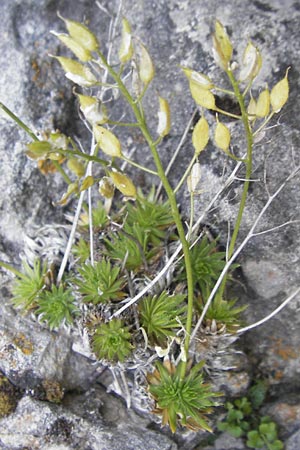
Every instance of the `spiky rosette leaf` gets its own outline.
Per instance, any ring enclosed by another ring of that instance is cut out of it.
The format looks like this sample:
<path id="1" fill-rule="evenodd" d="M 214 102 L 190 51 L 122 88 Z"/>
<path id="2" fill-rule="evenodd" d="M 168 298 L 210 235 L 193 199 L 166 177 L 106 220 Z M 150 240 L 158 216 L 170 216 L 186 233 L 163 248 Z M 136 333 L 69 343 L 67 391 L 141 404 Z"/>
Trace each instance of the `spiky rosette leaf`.
<path id="1" fill-rule="evenodd" d="M 117 362 L 118 361 L 123 362 L 129 355 L 133 347 L 130 342 L 131 335 L 128 327 L 125 327 L 120 319 L 112 319 L 110 322 L 101 324 L 97 329 L 93 337 L 93 349 L 99 359 L 104 359 Z"/>
<path id="2" fill-rule="evenodd" d="M 63 285 L 57 287 L 53 284 L 50 291 L 44 290 L 40 297 L 38 301 L 38 308 L 35 314 L 40 316 L 42 320 L 46 322 L 51 330 L 60 326 L 65 323 L 69 325 L 73 323 L 73 320 L 79 311 L 75 304 L 75 300 L 72 294 L 70 289 L 64 290 Z"/>
<path id="3" fill-rule="evenodd" d="M 247 305 L 236 306 L 237 299 L 226 300 L 221 297 L 217 294 L 214 299 L 211 303 L 207 311 L 205 319 L 207 323 L 207 321 L 215 321 L 217 326 L 222 327 L 226 326 L 226 331 L 231 333 L 237 330 L 241 324 L 240 315 L 247 307 Z M 203 308 L 201 306 L 200 310 Z"/>
<path id="4" fill-rule="evenodd" d="M 166 361 L 162 364 L 158 362 L 154 373 L 148 373 L 147 378 L 149 385 L 149 392 L 154 397 L 156 404 L 155 408 L 153 412 L 162 416 L 162 425 L 169 425 L 172 432 L 175 433 L 178 423 L 194 431 L 201 430 L 212 431 L 207 422 L 206 415 L 212 412 L 212 407 L 217 405 L 212 399 L 220 394 L 212 392 L 209 385 L 204 383 L 201 369 L 204 363 L 200 363 L 195 366 L 182 379 L 181 372 L 181 366 L 182 362 L 176 366 L 168 361 Z"/>
<path id="5" fill-rule="evenodd" d="M 138 224 L 144 231 L 147 236 L 147 241 L 151 242 L 154 245 L 159 245 L 165 237 L 165 231 L 170 225 L 174 223 L 174 220 L 172 216 L 169 203 L 160 203 L 150 198 L 139 198 L 135 204 L 128 203 L 126 208 L 128 213 L 126 224 L 131 227 L 135 224 Z"/>
<path id="6" fill-rule="evenodd" d="M 182 304 L 186 296 L 185 294 L 170 295 L 165 290 L 158 296 L 148 296 L 141 301 L 139 306 L 140 312 L 140 318 L 141 324 L 146 331 L 147 334 L 150 341 L 161 344 L 165 342 L 167 337 L 175 335 L 175 331 L 182 326 L 186 311 L 186 305 Z"/>
<path id="7" fill-rule="evenodd" d="M 74 282 L 78 287 L 80 292 L 83 296 L 85 302 L 90 302 L 95 304 L 100 303 L 104 303 L 110 301 L 118 301 L 126 295 L 121 291 L 124 284 L 124 278 L 120 276 L 120 268 L 112 266 L 110 262 L 103 259 L 93 265 L 89 264 L 84 264 L 77 269 L 82 278 L 75 278 Z"/>
<path id="8" fill-rule="evenodd" d="M 13 285 L 12 290 L 13 295 L 12 302 L 15 307 L 21 307 L 26 310 L 36 306 L 39 296 L 42 291 L 44 284 L 44 279 L 47 269 L 45 264 L 41 264 L 40 260 L 35 260 L 32 267 L 25 261 L 23 261 L 24 274 L 20 277 L 15 280 Z"/>

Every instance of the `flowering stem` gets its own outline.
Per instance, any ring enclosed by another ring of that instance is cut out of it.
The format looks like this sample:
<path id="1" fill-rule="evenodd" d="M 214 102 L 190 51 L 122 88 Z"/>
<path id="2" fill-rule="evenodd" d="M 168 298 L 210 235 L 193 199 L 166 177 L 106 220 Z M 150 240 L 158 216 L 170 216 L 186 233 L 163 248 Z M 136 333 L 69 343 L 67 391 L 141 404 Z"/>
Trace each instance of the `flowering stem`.
<path id="1" fill-rule="evenodd" d="M 172 213 L 182 246 L 184 256 L 187 279 L 188 298 L 185 347 L 184 348 L 186 356 L 185 361 L 182 363 L 180 376 L 182 380 L 186 373 L 187 363 L 187 359 L 190 341 L 190 337 L 192 325 L 193 307 L 193 284 L 192 269 L 189 245 L 185 235 L 185 233 L 178 208 L 175 194 L 167 178 L 158 153 L 156 143 L 150 133 L 145 119 L 145 115 L 141 104 L 137 105 L 136 101 L 134 100 L 119 76 L 107 62 L 104 56 L 101 52 L 97 52 L 103 64 L 116 82 L 123 96 L 129 104 L 136 118 L 142 133 L 151 151 L 156 167 L 158 176 L 162 182 L 170 203 Z"/>
<path id="2" fill-rule="evenodd" d="M 246 169 L 244 185 L 238 212 L 234 228 L 230 242 L 227 255 L 228 260 L 232 257 L 239 232 L 246 203 L 252 172 L 252 162 L 253 140 L 253 135 L 244 99 L 244 97 L 239 88 L 239 85 L 235 78 L 230 69 L 228 69 L 227 72 L 228 77 L 233 87 L 235 95 L 240 107 L 241 112 L 241 116 L 245 131 L 247 144 L 247 152 L 246 157 L 244 161 Z M 219 293 L 221 297 L 225 289 L 226 281 L 227 277 L 225 276 L 220 287 Z"/>

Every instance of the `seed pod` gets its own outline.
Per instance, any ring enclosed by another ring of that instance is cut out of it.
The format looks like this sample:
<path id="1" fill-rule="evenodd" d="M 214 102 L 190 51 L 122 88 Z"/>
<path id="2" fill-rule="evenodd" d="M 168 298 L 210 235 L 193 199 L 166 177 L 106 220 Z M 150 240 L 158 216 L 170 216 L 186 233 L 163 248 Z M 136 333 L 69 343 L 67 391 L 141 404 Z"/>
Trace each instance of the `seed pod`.
<path id="1" fill-rule="evenodd" d="M 255 120 L 256 116 L 256 104 L 257 106 L 255 99 L 251 96 L 250 102 L 249 102 L 247 110 L 249 117 L 250 120 Z"/>
<path id="2" fill-rule="evenodd" d="M 105 106 L 101 104 L 99 100 L 95 97 L 88 96 L 80 94 L 77 94 L 80 104 L 80 108 L 83 113 L 85 117 L 92 125 L 97 124 L 102 124 L 106 123 L 108 119 L 107 112 Z"/>
<path id="3" fill-rule="evenodd" d="M 191 170 L 191 172 L 187 179 L 187 183 L 188 189 L 190 193 L 194 193 L 196 190 L 198 184 L 199 184 L 201 177 L 201 167 L 199 162 L 196 162 L 193 166 Z"/>
<path id="4" fill-rule="evenodd" d="M 205 148 L 208 142 L 209 138 L 209 126 L 204 116 L 203 115 L 197 123 L 193 131 L 192 138 L 192 142 L 195 149 L 195 155 L 199 155 L 201 151 Z"/>
<path id="5" fill-rule="evenodd" d="M 225 152 L 228 151 L 229 146 L 231 137 L 230 132 L 226 125 L 218 121 L 216 126 L 214 139 L 217 146 L 218 147 Z"/>
<path id="6" fill-rule="evenodd" d="M 78 183 L 77 181 L 73 183 L 71 183 L 69 184 L 67 190 L 67 191 L 57 203 L 54 204 L 56 205 L 61 205 L 61 206 L 66 204 L 69 198 L 73 193 L 77 193 L 78 191 Z"/>
<path id="7" fill-rule="evenodd" d="M 89 68 L 74 60 L 69 58 L 63 57 L 51 56 L 56 59 L 57 59 L 66 73 L 65 74 L 66 77 L 75 83 L 83 87 L 91 87 L 97 83 L 97 79 L 90 70 Z"/>
<path id="8" fill-rule="evenodd" d="M 272 88 L 270 96 L 271 105 L 274 112 L 277 113 L 279 112 L 286 102 L 288 100 L 289 92 L 288 74 L 289 68 L 286 71 L 285 77 L 281 80 Z"/>
<path id="9" fill-rule="evenodd" d="M 113 197 L 114 193 L 114 185 L 111 178 L 104 176 L 99 182 L 99 191 L 100 195 L 101 195 L 107 199 L 109 199 Z"/>
<path id="10" fill-rule="evenodd" d="M 71 37 L 68 35 L 61 33 L 57 33 L 53 31 L 51 33 L 57 37 L 65 46 L 74 53 L 77 58 L 83 62 L 91 61 L 92 57 L 91 52 L 85 48 L 79 43 Z"/>
<path id="11" fill-rule="evenodd" d="M 47 141 L 34 141 L 26 145 L 28 150 L 26 153 L 28 157 L 35 160 L 38 159 L 42 158 L 48 154 L 52 149 L 52 148 L 51 144 Z"/>
<path id="12" fill-rule="evenodd" d="M 94 51 L 98 49 L 99 45 L 98 41 L 95 35 L 84 25 L 78 22 L 71 20 L 63 18 L 59 13 L 58 15 L 65 23 L 68 31 L 71 37 L 85 49 L 89 51 Z"/>
<path id="13" fill-rule="evenodd" d="M 190 81 L 190 88 L 191 94 L 193 98 L 198 105 L 208 109 L 214 110 L 216 108 L 214 95 L 208 90 L 206 88 L 202 88 L 199 84 L 193 81 Z"/>
<path id="14" fill-rule="evenodd" d="M 135 198 L 136 196 L 136 189 L 134 185 L 130 179 L 125 175 L 122 173 L 115 171 L 111 171 L 113 172 L 109 172 L 109 174 L 111 178 L 113 183 L 118 190 L 126 196 Z"/>
<path id="15" fill-rule="evenodd" d="M 140 57 L 138 70 L 139 72 L 139 77 L 142 82 L 146 85 L 148 85 L 152 80 L 155 74 L 155 69 L 151 58 L 147 50 L 144 45 L 140 42 Z"/>
<path id="16" fill-rule="evenodd" d="M 265 89 L 265 90 L 261 92 L 258 98 L 256 105 L 256 116 L 261 118 L 265 117 L 269 114 L 270 106 L 270 93 L 268 89 Z"/>
<path id="17" fill-rule="evenodd" d="M 51 141 L 51 144 L 54 149 L 60 149 L 64 150 L 68 148 L 68 141 L 67 137 L 63 133 L 55 132 L 50 134 L 49 141 Z"/>
<path id="18" fill-rule="evenodd" d="M 94 125 L 93 130 L 96 141 L 97 142 L 104 153 L 112 157 L 121 157 L 122 155 L 121 150 L 121 146 L 120 142 L 116 136 L 111 132 L 107 129 L 103 127 L 100 125 Z"/>
<path id="19" fill-rule="evenodd" d="M 170 108 L 167 100 L 161 97 L 159 97 L 159 105 L 160 109 L 158 113 L 158 122 L 157 133 L 162 137 L 163 137 L 170 133 L 171 123 Z"/>
<path id="20" fill-rule="evenodd" d="M 76 158 L 72 158 L 68 160 L 67 165 L 68 167 L 76 176 L 81 177 L 85 174 L 85 168 L 84 164 L 77 159 Z"/>
<path id="21" fill-rule="evenodd" d="M 95 178 L 94 180 L 93 176 L 88 176 L 86 177 L 85 177 L 81 184 L 80 191 L 81 192 L 88 189 L 89 188 L 95 184 Z"/>
<path id="22" fill-rule="evenodd" d="M 227 70 L 232 56 L 232 45 L 227 34 L 225 29 L 222 24 L 218 21 L 216 21 L 215 26 L 215 32 L 213 35 L 213 55 L 216 62 L 222 69 Z"/>
<path id="23" fill-rule="evenodd" d="M 244 81 L 248 79 L 254 79 L 260 71 L 262 64 L 262 58 L 260 53 L 258 49 L 250 42 L 249 42 L 244 52 L 242 63 L 242 68 L 240 74 L 240 78 L 239 76 L 240 81 Z"/>
<path id="24" fill-rule="evenodd" d="M 131 31 L 131 27 L 127 19 L 123 17 L 122 22 L 122 38 L 121 45 L 119 51 L 119 58 L 122 63 L 126 63 L 127 61 L 131 60 L 133 53 L 132 38 Z"/>
<path id="25" fill-rule="evenodd" d="M 182 67 L 182 69 L 189 81 L 193 82 L 199 85 L 202 89 L 209 90 L 215 87 L 214 86 L 214 85 L 209 77 L 201 73 L 200 73 L 188 68 Z"/>

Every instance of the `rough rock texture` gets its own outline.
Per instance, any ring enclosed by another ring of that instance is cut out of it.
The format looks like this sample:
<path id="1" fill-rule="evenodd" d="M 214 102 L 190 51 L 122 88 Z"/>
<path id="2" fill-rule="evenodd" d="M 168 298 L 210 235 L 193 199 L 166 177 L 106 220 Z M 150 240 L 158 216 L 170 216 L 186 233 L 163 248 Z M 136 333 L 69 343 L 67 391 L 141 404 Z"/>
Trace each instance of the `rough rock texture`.
<path id="1" fill-rule="evenodd" d="M 284 75 L 286 67 L 290 66 L 290 99 L 281 116 L 274 120 L 258 145 L 254 157 L 255 172 L 240 238 L 245 235 L 268 197 L 264 179 L 265 168 L 269 193 L 299 164 L 299 85 L 300 59 L 299 2 L 292 0 L 235 0 L 203 0 L 153 0 L 135 1 L 123 0 L 123 10 L 136 32 L 147 45 L 156 64 L 157 78 L 146 100 L 155 130 L 157 109 L 156 90 L 169 99 L 172 111 L 172 130 L 161 149 L 162 159 L 168 162 L 194 109 L 194 104 L 188 92 L 187 83 L 177 65 L 187 65 L 207 74 L 220 84 L 225 82 L 212 60 L 210 35 L 213 22 L 217 16 L 227 27 L 239 56 L 242 52 L 246 41 L 249 37 L 262 50 L 264 65 L 253 91 L 255 96 L 267 83 L 271 86 Z M 63 30 L 62 25 L 55 14 L 58 9 L 63 16 L 80 20 L 87 19 L 104 45 L 110 20 L 92 0 L 71 1 L 47 0 L 4 0 L 1 4 L 0 53 L 1 69 L 0 100 L 37 131 L 59 128 L 67 134 L 74 134 L 84 140 L 86 135 L 78 121 L 70 83 L 65 80 L 59 67 L 47 54 L 60 52 L 56 39 L 48 33 L 49 29 Z M 0 258 L 18 266 L 25 236 L 36 225 L 62 222 L 65 210 L 53 207 L 52 202 L 60 198 L 64 186 L 58 175 L 45 178 L 22 153 L 29 138 L 1 113 L 0 118 L 0 172 L 1 176 L 0 211 Z M 66 388 L 83 387 L 94 378 L 96 368 L 83 357 L 72 351 L 71 337 L 52 335 L 26 319 L 17 319 L 11 309 L 3 306 L 1 313 L 1 370 L 20 387 L 26 390 L 36 389 L 45 377 L 56 381 Z M 242 288 L 239 294 L 249 306 L 244 319 L 250 324 L 268 314 L 297 288 L 299 281 L 299 224 L 295 223 L 268 234 L 263 234 L 252 239 L 240 257 L 247 293 Z M 263 326 L 248 333 L 243 338 L 243 347 L 251 359 L 254 375 L 260 374 L 271 382 L 273 398 L 281 402 L 281 396 L 293 395 L 300 390 L 300 367 L 299 298 L 296 297 L 277 317 Z M 45 430 L 37 417 L 37 411 L 49 419 L 49 426 L 61 417 L 76 422 L 74 437 L 81 433 L 78 420 L 64 412 L 64 406 L 50 406 L 25 397 L 14 415 L 4 420 L 1 430 L 24 427 L 22 414 L 27 408 L 33 431 L 38 429 L 39 439 L 31 429 L 25 435 L 30 448 L 71 448 L 67 440 L 45 442 Z M 197 211 L 202 211 L 223 183 L 223 175 L 232 165 L 210 145 L 202 157 L 202 188 L 204 192 L 197 202 Z M 99 442 L 103 441 L 108 449 L 118 448 L 120 438 L 120 448 L 174 448 L 170 442 L 163 447 L 155 443 L 167 438 L 152 433 L 153 445 L 144 433 L 143 424 L 133 435 L 137 440 L 135 446 L 125 447 L 126 431 L 99 431 L 88 421 L 82 421 L 82 437 L 92 427 L 90 448 L 105 448 Z M 300 219 L 299 174 L 286 187 L 263 218 L 259 230 L 268 229 L 292 219 Z M 235 215 L 242 181 L 237 181 L 213 211 L 206 215 L 205 221 L 226 240 L 228 224 Z M 173 181 L 182 172 L 193 151 L 189 136 L 172 174 Z M 299 424 L 288 429 L 282 424 L 288 450 L 299 448 Z M 128 147 L 137 146 L 137 159 L 147 159 L 143 145 L 134 133 L 123 137 Z M 235 150 L 243 147 L 239 126 L 234 122 L 229 122 L 235 141 Z M 7 434 L 1 437 L 4 448 L 20 448 Z M 9 278 L 4 276 L 1 286 L 2 297 L 8 298 Z M 183 209 L 188 212 L 187 192 L 183 192 L 179 199 Z M 118 1 L 102 1 L 109 9 L 116 12 Z M 15 361 L 22 361 L 23 371 L 14 371 Z M 151 180 L 146 176 L 140 183 L 150 184 Z M 298 412 L 300 400 L 293 408 Z"/>
<path id="2" fill-rule="evenodd" d="M 99 404 L 94 403 L 95 410 L 90 412 L 90 418 L 85 410 L 86 417 L 82 417 L 80 408 L 73 404 L 74 412 L 69 411 L 67 407 L 63 407 L 38 401 L 26 396 L 19 402 L 17 409 L 11 416 L 0 421 L 0 444 L 2 449 L 18 450 L 22 448 L 39 449 L 62 449 L 66 450 L 79 449 L 104 450 L 108 449 L 121 450 L 141 450 L 147 448 L 154 450 L 176 450 L 178 446 L 165 437 L 146 429 L 142 434 L 135 424 L 129 425 L 125 428 L 117 423 L 109 426 L 105 425 L 99 413 Z"/>

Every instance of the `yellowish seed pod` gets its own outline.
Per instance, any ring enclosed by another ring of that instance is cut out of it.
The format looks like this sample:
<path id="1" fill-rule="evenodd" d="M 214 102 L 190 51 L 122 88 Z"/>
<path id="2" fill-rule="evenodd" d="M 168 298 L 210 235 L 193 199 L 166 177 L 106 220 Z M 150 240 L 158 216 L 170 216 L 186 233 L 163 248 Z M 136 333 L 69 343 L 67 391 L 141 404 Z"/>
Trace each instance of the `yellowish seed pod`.
<path id="1" fill-rule="evenodd" d="M 288 100 L 289 92 L 288 74 L 289 68 L 286 71 L 285 77 L 281 80 L 272 88 L 270 96 L 270 100 L 272 108 L 275 113 L 278 113 L 287 101 Z"/>
<path id="2" fill-rule="evenodd" d="M 209 90 L 215 87 L 214 86 L 214 85 L 209 77 L 201 73 L 188 68 L 182 67 L 182 69 L 189 81 L 193 82 L 199 85 L 202 89 Z"/>
<path id="3" fill-rule="evenodd" d="M 67 165 L 68 167 L 76 176 L 81 177 L 85 174 L 85 168 L 84 164 L 77 159 L 76 158 L 72 158 L 67 161 Z"/>
<path id="4" fill-rule="evenodd" d="M 240 81 L 244 81 L 248 79 L 254 79 L 260 71 L 262 64 L 262 58 L 260 53 L 258 49 L 250 42 L 249 42 L 244 52 L 242 63 L 242 68 L 240 74 Z"/>
<path id="5" fill-rule="evenodd" d="M 94 180 L 93 176 L 88 176 L 86 177 L 85 177 L 81 184 L 80 191 L 81 192 L 88 189 L 89 188 L 95 184 L 95 178 Z"/>
<path id="6" fill-rule="evenodd" d="M 192 138 L 192 142 L 195 149 L 195 155 L 199 155 L 201 151 L 205 148 L 209 140 L 209 126 L 204 116 L 203 115 L 197 123 L 193 131 Z"/>
<path id="7" fill-rule="evenodd" d="M 229 148 L 230 142 L 231 137 L 230 132 L 226 125 L 218 121 L 215 129 L 215 133 L 214 137 L 215 143 L 220 149 L 226 152 Z"/>
<path id="8" fill-rule="evenodd" d="M 112 198 L 114 194 L 115 188 L 111 178 L 107 177 L 103 177 L 99 182 L 99 194 L 106 198 Z"/>
<path id="9" fill-rule="evenodd" d="M 158 122 L 157 133 L 162 137 L 166 136 L 170 132 L 171 124 L 171 117 L 169 104 L 167 100 L 161 97 L 159 97 L 159 106 L 160 108 L 158 114 Z"/>
<path id="10" fill-rule="evenodd" d="M 51 144 L 47 141 L 34 141 L 28 144 L 27 145 L 27 149 L 28 149 L 26 153 L 28 157 L 35 160 L 38 159 L 42 158 L 48 154 L 50 151 L 51 153 L 52 148 Z"/>
<path id="11" fill-rule="evenodd" d="M 92 58 L 91 52 L 85 48 L 79 43 L 70 36 L 65 34 L 53 32 L 52 30 L 52 34 L 54 34 L 65 46 L 71 50 L 78 59 L 83 62 L 87 62 L 91 60 Z"/>
<path id="12" fill-rule="evenodd" d="M 53 132 L 52 134 L 51 132 L 49 139 L 51 142 L 51 144 L 54 149 L 62 149 L 64 150 L 68 148 L 68 140 L 67 136 L 62 133 L 58 132 Z"/>
<path id="13" fill-rule="evenodd" d="M 197 83 L 193 81 L 190 81 L 190 88 L 191 94 L 196 103 L 200 106 L 205 107 L 203 108 L 214 110 L 216 107 L 215 102 L 215 98 L 211 91 L 205 88 L 203 88 Z"/>
<path id="14" fill-rule="evenodd" d="M 72 20 L 66 19 L 59 15 L 59 16 L 65 23 L 68 31 L 71 37 L 77 42 L 85 49 L 89 51 L 94 51 L 98 49 L 99 45 L 98 41 L 95 35 L 84 25 L 78 22 Z"/>
<path id="15" fill-rule="evenodd" d="M 261 92 L 257 100 L 256 107 L 256 116 L 262 118 L 266 117 L 269 113 L 270 109 L 270 93 L 268 89 L 265 89 L 265 90 Z"/>
<path id="16" fill-rule="evenodd" d="M 122 22 L 122 38 L 121 45 L 119 51 L 119 58 L 122 63 L 126 63 L 128 61 L 132 59 L 133 51 L 131 27 L 127 19 L 123 17 Z"/>
<path id="17" fill-rule="evenodd" d="M 92 124 L 103 124 L 107 122 L 108 118 L 106 109 L 104 105 L 102 105 L 96 97 L 88 96 L 80 94 L 77 94 L 78 100 L 79 98 L 80 108 L 86 119 Z"/>
<path id="18" fill-rule="evenodd" d="M 255 120 L 256 116 L 256 103 L 255 99 L 251 96 L 251 98 L 249 102 L 247 110 L 249 117 L 250 120 Z"/>
<path id="19" fill-rule="evenodd" d="M 78 191 L 78 183 L 77 181 L 73 183 L 71 183 L 69 184 L 67 190 L 67 191 L 62 197 L 56 204 L 56 205 L 60 205 L 62 206 L 66 204 L 67 202 L 67 201 L 73 193 L 77 193 Z"/>
<path id="20" fill-rule="evenodd" d="M 190 193 L 194 193 L 200 181 L 201 177 L 201 167 L 199 162 L 196 162 L 193 166 L 191 170 L 191 172 L 187 179 L 187 183 L 188 189 Z"/>
<path id="21" fill-rule="evenodd" d="M 139 72 L 139 77 L 142 82 L 146 85 L 148 85 L 152 80 L 155 74 L 155 69 L 151 58 L 148 51 L 145 46 L 141 43 L 140 44 L 140 57 L 138 70 Z"/>
<path id="22" fill-rule="evenodd" d="M 225 70 L 227 70 L 232 56 L 233 48 L 225 29 L 223 25 L 218 21 L 216 21 L 215 26 L 215 32 L 213 35 L 213 52 L 214 58 L 216 62 L 219 66 Z"/>
<path id="23" fill-rule="evenodd" d="M 93 131 L 96 141 L 97 142 L 104 153 L 112 157 L 120 157 L 122 156 L 121 149 L 121 145 L 119 140 L 118 139 L 112 132 L 105 128 L 100 125 L 94 125 L 93 127 Z"/>
<path id="24" fill-rule="evenodd" d="M 128 197 L 132 197 L 135 198 L 136 196 L 136 189 L 133 183 L 127 176 L 122 173 L 115 171 L 113 171 L 109 173 L 109 174 L 115 187 L 124 195 Z"/>
<path id="25" fill-rule="evenodd" d="M 69 58 L 63 57 L 51 56 L 54 58 L 59 61 L 59 62 L 66 73 L 65 74 L 66 77 L 75 83 L 83 87 L 89 87 L 93 86 L 97 83 L 97 79 L 90 70 L 89 68 L 78 62 L 74 60 Z"/>
<path id="26" fill-rule="evenodd" d="M 99 185 L 99 191 L 100 195 L 101 195 L 107 199 L 109 199 L 113 197 L 114 193 L 114 185 L 111 178 L 105 176 L 100 180 Z"/>

